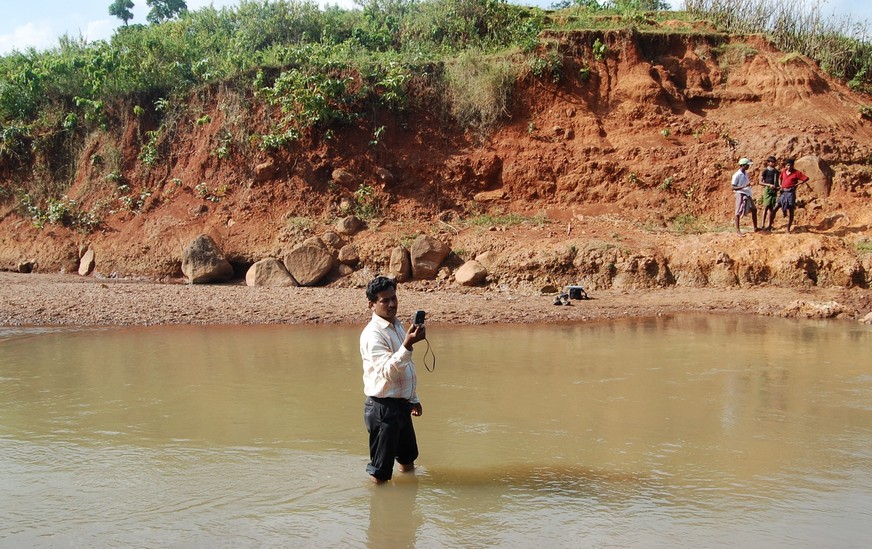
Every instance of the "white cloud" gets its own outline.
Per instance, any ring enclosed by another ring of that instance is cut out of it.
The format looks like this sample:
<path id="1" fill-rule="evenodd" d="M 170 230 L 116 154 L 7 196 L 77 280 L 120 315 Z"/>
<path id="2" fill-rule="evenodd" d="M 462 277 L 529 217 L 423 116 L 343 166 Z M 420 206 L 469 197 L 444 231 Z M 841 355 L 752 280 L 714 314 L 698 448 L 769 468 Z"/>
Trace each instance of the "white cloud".
<path id="1" fill-rule="evenodd" d="M 97 20 L 88 22 L 86 27 L 82 33 L 87 41 L 106 40 L 110 39 L 117 25 L 117 21 L 106 19 Z"/>
<path id="2" fill-rule="evenodd" d="M 43 22 L 37 23 L 32 22 L 15 28 L 11 33 L 0 35 L 0 53 L 7 53 L 15 49 L 23 51 L 31 47 L 38 49 L 44 49 L 55 44 L 57 34 L 51 24 Z"/>

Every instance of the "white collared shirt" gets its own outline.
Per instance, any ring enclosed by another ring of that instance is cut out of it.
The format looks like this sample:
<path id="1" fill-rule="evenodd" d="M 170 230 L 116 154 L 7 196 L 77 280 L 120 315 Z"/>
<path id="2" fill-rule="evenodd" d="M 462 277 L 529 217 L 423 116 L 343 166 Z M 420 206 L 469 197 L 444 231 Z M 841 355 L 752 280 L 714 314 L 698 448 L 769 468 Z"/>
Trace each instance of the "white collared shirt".
<path id="1" fill-rule="evenodd" d="M 413 403 L 419 403 L 416 391 L 417 378 L 411 351 L 402 346 L 407 332 L 397 319 L 392 323 L 373 313 L 372 318 L 362 332 L 360 338 L 360 349 L 363 365 L 364 392 L 367 396 L 408 399 Z"/>
<path id="2" fill-rule="evenodd" d="M 752 191 L 750 185 L 750 179 L 746 172 L 745 173 L 740 169 L 732 176 L 731 185 L 733 190 L 752 198 Z"/>

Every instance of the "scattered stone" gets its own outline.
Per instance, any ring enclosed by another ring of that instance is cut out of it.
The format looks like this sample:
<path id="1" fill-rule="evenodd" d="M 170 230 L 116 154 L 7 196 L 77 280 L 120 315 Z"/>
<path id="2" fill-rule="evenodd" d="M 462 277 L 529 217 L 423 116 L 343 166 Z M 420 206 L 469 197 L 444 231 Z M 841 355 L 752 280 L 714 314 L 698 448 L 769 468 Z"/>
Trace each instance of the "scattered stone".
<path id="1" fill-rule="evenodd" d="M 559 292 L 559 288 L 556 286 L 552 284 L 548 284 L 539 289 L 540 294 L 547 295 L 554 294 Z"/>
<path id="2" fill-rule="evenodd" d="M 333 266 L 333 257 L 325 248 L 302 244 L 284 256 L 284 264 L 291 276 L 302 286 L 313 286 L 322 280 L 331 270 Z"/>
<path id="3" fill-rule="evenodd" d="M 354 210 L 354 206 L 355 206 L 354 202 L 351 198 L 347 197 L 341 197 L 338 204 L 338 210 L 343 213 L 346 213 Z"/>
<path id="4" fill-rule="evenodd" d="M 465 286 L 476 286 L 484 282 L 487 276 L 487 269 L 480 263 L 474 260 L 470 260 L 463 264 L 455 273 L 455 282 L 460 285 Z"/>
<path id="5" fill-rule="evenodd" d="M 357 217 L 352 215 L 343 218 L 337 221 L 334 227 L 335 231 L 341 235 L 350 236 L 354 235 L 359 230 L 362 225 L 362 221 Z"/>
<path id="6" fill-rule="evenodd" d="M 360 259 L 358 251 L 356 246 L 349 244 L 344 246 L 339 250 L 338 257 L 339 262 L 352 267 L 357 265 Z"/>
<path id="7" fill-rule="evenodd" d="M 267 258 L 254 263 L 248 270 L 245 278 L 247 286 L 254 287 L 283 287 L 298 286 L 297 281 L 292 277 L 283 263 L 277 259 L 273 258 Z"/>
<path id="8" fill-rule="evenodd" d="M 95 254 L 94 249 L 88 248 L 82 256 L 80 262 L 78 270 L 78 274 L 82 276 L 86 276 L 90 274 L 93 270 L 95 266 Z"/>
<path id="9" fill-rule="evenodd" d="M 345 277 L 349 276 L 354 273 L 354 269 L 350 266 L 345 264 L 340 264 L 337 268 L 337 274 L 341 277 Z"/>
<path id="10" fill-rule="evenodd" d="M 332 179 L 334 183 L 343 187 L 350 188 L 355 187 L 355 183 L 356 179 L 354 175 L 344 169 L 338 168 L 333 171 L 331 175 Z"/>
<path id="11" fill-rule="evenodd" d="M 491 272 L 494 268 L 498 260 L 498 256 L 493 250 L 489 250 L 484 252 L 477 255 L 474 259 L 480 263 Z"/>
<path id="12" fill-rule="evenodd" d="M 383 184 L 390 185 L 395 182 L 395 178 L 392 172 L 382 167 L 378 167 L 375 171 L 377 177 Z"/>
<path id="13" fill-rule="evenodd" d="M 861 320 L 860 318 L 860 322 L 867 324 L 872 324 L 872 312 L 868 312 Z"/>
<path id="14" fill-rule="evenodd" d="M 215 242 L 209 235 L 201 234 L 190 243 L 183 253 L 182 268 L 183 273 L 190 283 L 194 284 L 225 281 L 233 277 L 233 268 Z"/>
<path id="15" fill-rule="evenodd" d="M 452 222 L 458 219 L 458 215 L 455 211 L 451 210 L 443 210 L 437 214 L 436 219 L 439 221 L 447 223 Z"/>
<path id="16" fill-rule="evenodd" d="M 478 193 L 474 195 L 474 201 L 481 203 L 485 203 L 492 202 L 504 199 L 506 195 L 505 191 L 501 189 L 497 189 L 495 190 L 487 191 L 483 191 Z"/>
<path id="17" fill-rule="evenodd" d="M 397 246 L 392 250 L 390 258 L 388 273 L 398 282 L 406 282 L 411 278 L 412 270 L 409 252 L 402 246 Z"/>
<path id="18" fill-rule="evenodd" d="M 443 262 L 450 252 L 450 248 L 443 242 L 435 238 L 424 235 L 419 235 L 412 244 L 410 249 L 410 253 L 412 276 L 416 279 L 434 279 L 442 262 Z"/>
<path id="19" fill-rule="evenodd" d="M 332 231 L 326 231 L 321 237 L 321 241 L 330 249 L 335 251 L 339 249 L 346 244 L 346 243 L 342 237 L 336 233 Z"/>
<path id="20" fill-rule="evenodd" d="M 309 246 L 319 248 L 326 250 L 328 249 L 324 242 L 317 236 L 313 236 L 306 239 L 299 246 Z"/>
<path id="21" fill-rule="evenodd" d="M 271 180 L 276 177 L 278 170 L 273 159 L 270 159 L 255 166 L 254 171 L 254 180 L 257 182 L 263 182 Z"/>

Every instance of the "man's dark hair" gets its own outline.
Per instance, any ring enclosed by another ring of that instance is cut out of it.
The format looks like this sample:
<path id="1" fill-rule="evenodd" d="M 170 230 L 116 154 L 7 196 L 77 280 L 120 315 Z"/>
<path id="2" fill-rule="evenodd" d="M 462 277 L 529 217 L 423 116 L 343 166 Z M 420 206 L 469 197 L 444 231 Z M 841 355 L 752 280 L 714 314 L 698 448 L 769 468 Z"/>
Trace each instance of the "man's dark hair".
<path id="1" fill-rule="evenodd" d="M 366 290 L 366 294 L 369 302 L 373 303 L 377 301 L 378 297 L 378 294 L 387 290 L 392 289 L 396 290 L 396 283 L 394 279 L 382 276 L 378 276 L 369 283 Z"/>
<path id="2" fill-rule="evenodd" d="M 785 164 L 793 166 L 795 163 L 795 159 L 791 158 L 789 158 L 785 160 Z"/>

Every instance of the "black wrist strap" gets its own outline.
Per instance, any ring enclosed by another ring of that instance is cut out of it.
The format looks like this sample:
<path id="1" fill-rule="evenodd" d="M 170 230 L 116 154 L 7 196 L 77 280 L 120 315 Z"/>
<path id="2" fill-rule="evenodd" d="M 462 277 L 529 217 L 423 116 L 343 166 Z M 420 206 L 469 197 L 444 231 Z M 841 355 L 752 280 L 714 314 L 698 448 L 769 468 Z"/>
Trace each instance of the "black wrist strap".
<path id="1" fill-rule="evenodd" d="M 427 371 L 432 372 L 435 370 L 436 363 L 436 359 L 435 355 L 432 350 L 429 341 L 425 336 L 424 340 L 427 344 L 427 348 L 424 355 L 423 359 L 423 363 Z M 427 360 L 428 354 L 430 355 L 431 362 L 428 366 Z"/>

